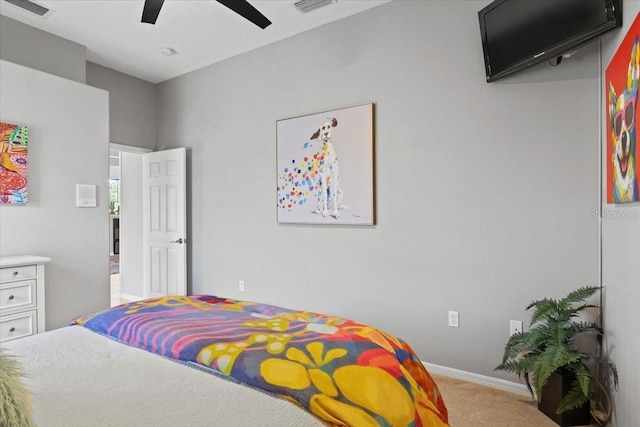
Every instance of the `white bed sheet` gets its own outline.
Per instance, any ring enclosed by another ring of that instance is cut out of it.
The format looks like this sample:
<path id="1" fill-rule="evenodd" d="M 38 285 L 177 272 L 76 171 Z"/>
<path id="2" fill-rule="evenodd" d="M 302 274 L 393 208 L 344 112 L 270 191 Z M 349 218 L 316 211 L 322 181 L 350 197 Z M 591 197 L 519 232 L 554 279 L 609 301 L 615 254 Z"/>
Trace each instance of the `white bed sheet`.
<path id="1" fill-rule="evenodd" d="M 314 427 L 327 425 L 304 410 L 287 401 L 145 351 L 130 347 L 99 335 L 79 326 L 73 326 L 3 343 L 3 350 L 16 356 L 26 375 L 24 382 L 32 392 L 34 403 L 34 421 L 38 427 L 109 426 L 209 426 L 232 427 L 277 426 Z"/>

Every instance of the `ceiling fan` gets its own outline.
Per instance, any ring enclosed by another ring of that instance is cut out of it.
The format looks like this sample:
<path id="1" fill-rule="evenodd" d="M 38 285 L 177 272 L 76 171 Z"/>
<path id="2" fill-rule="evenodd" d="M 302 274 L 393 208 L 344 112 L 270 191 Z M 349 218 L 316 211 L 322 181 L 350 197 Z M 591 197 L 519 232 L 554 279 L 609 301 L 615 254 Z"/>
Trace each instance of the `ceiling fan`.
<path id="1" fill-rule="evenodd" d="M 263 29 L 270 25 L 271 21 L 261 14 L 261 13 L 245 0 L 215 0 L 253 23 Z M 159 13 L 165 0 L 145 0 L 141 22 L 146 23 L 155 24 Z"/>

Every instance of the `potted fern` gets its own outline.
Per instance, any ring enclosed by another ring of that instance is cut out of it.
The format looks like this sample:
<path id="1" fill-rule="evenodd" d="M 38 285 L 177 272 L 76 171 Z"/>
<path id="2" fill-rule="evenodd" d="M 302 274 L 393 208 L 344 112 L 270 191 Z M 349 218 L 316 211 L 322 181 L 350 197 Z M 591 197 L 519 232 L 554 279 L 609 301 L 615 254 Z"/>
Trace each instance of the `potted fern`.
<path id="1" fill-rule="evenodd" d="M 609 401 L 607 390 L 597 379 L 590 369 L 601 369 L 608 379 L 612 379 L 616 391 L 618 384 L 618 377 L 615 365 L 598 355 L 597 351 L 586 351 L 575 344 L 578 338 L 590 335 L 596 339 L 599 347 L 603 332 L 598 324 L 581 319 L 584 309 L 598 306 L 584 303 L 602 287 L 585 286 L 569 293 L 566 297 L 558 300 L 546 298 L 530 303 L 526 310 L 533 309 L 530 329 L 511 336 L 505 347 L 502 363 L 494 369 L 515 373 L 524 378 L 526 384 L 533 397 L 538 399 L 538 408 L 558 424 L 564 426 L 572 426 L 590 423 L 590 400 L 597 400 L 598 389 L 604 390 L 605 400 Z M 609 419 L 610 407 L 608 403 L 605 412 L 595 409 L 593 414 L 596 421 L 604 423 Z"/>

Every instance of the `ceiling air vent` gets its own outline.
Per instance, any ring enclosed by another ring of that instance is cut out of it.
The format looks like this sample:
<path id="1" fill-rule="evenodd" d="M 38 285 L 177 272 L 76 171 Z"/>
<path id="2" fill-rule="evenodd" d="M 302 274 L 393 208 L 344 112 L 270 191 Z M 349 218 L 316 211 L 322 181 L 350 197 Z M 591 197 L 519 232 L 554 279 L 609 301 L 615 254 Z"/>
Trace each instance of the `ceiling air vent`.
<path id="1" fill-rule="evenodd" d="M 35 15 L 41 18 L 45 19 L 49 17 L 54 11 L 32 0 L 2 0 L 3 3 L 6 3 L 16 7 L 30 14 Z"/>
<path id="2" fill-rule="evenodd" d="M 294 3 L 295 8 L 302 13 L 306 13 L 311 11 L 328 5 L 337 1 L 338 0 L 301 0 Z"/>

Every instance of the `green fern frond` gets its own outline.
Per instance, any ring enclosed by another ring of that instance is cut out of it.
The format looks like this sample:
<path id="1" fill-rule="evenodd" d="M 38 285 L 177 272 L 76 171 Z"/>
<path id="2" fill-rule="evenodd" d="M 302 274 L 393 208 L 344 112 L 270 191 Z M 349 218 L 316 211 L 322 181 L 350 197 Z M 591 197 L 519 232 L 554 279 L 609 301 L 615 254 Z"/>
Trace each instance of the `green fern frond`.
<path id="1" fill-rule="evenodd" d="M 568 333 L 575 334 L 586 332 L 595 332 L 601 335 L 602 331 L 600 326 L 596 322 L 583 321 L 579 321 L 577 322 L 571 322 L 571 324 L 567 325 L 565 329 L 566 329 Z"/>
<path id="2" fill-rule="evenodd" d="M 551 332 L 549 326 L 545 324 L 541 324 L 527 331 L 522 333 L 524 335 L 520 342 L 519 350 L 522 351 L 539 350 L 537 349 L 544 350 L 546 343 L 550 340 Z"/>
<path id="3" fill-rule="evenodd" d="M 535 389 L 537 394 L 540 395 L 550 376 L 559 369 L 567 365 L 580 360 L 582 356 L 562 343 L 557 342 L 555 343 L 550 343 L 544 352 L 537 357 L 533 365 L 532 372 L 535 377 Z"/>
<path id="4" fill-rule="evenodd" d="M 606 374 L 607 377 L 613 381 L 614 390 L 618 392 L 618 374 L 617 369 L 615 364 L 607 360 L 600 357 L 593 357 L 593 358 L 603 370 Z"/>
<path id="5" fill-rule="evenodd" d="M 556 412 L 559 414 L 569 410 L 577 408 L 583 405 L 588 400 L 588 396 L 583 393 L 580 385 L 579 385 L 577 380 L 574 380 L 571 385 L 569 391 L 565 395 L 561 401 L 559 406 Z"/>
<path id="6" fill-rule="evenodd" d="M 510 360 L 506 361 L 495 368 L 497 370 L 501 370 L 506 372 L 515 373 L 521 375 L 527 372 L 531 371 L 534 362 L 533 358 L 524 357 L 520 359 L 514 360 Z"/>
<path id="7" fill-rule="evenodd" d="M 580 321 L 582 322 L 573 322 L 569 324 L 564 327 L 568 343 L 573 343 L 578 335 L 588 333 L 595 334 L 599 339 L 603 334 L 602 330 L 596 323 L 590 322 Z"/>
<path id="8" fill-rule="evenodd" d="M 535 397 L 533 388 L 529 376 L 528 372 L 525 372 L 524 375 L 525 383 L 532 397 Z M 538 399 L 539 401 L 539 396 Z"/>
<path id="9" fill-rule="evenodd" d="M 573 304 L 578 302 L 582 302 L 586 300 L 595 294 L 602 287 L 592 286 L 583 286 L 571 292 L 564 298 L 559 301 L 568 304 Z"/>
<path id="10" fill-rule="evenodd" d="M 532 302 L 526 309 L 527 311 L 534 307 L 535 309 L 532 314 L 530 324 L 532 326 L 538 322 L 543 319 L 547 319 L 552 318 L 554 314 L 558 313 L 558 309 L 557 302 L 554 300 L 545 298 L 545 299 L 540 300 Z"/>
<path id="11" fill-rule="evenodd" d="M 530 303 L 525 309 L 528 310 L 535 307 L 531 320 L 531 325 L 543 320 L 548 320 L 553 318 L 558 319 L 563 319 L 568 320 L 567 316 L 571 317 L 585 308 L 595 306 L 589 305 L 585 305 L 573 308 L 573 304 L 584 301 L 592 296 L 601 287 L 585 286 L 571 292 L 564 298 L 557 300 L 546 298 Z"/>
<path id="12" fill-rule="evenodd" d="M 567 322 L 571 321 L 574 317 L 579 317 L 582 311 L 588 308 L 599 308 L 598 306 L 590 304 L 583 304 L 578 306 L 570 306 L 564 307 L 558 319 Z"/>
<path id="13" fill-rule="evenodd" d="M 577 383 L 581 390 L 584 395 L 588 397 L 591 395 L 594 390 L 591 373 L 589 371 L 582 361 L 578 361 L 570 364 L 566 367 L 575 375 L 575 383 Z M 588 355 L 583 355 L 583 359 L 589 357 Z"/>
<path id="14" fill-rule="evenodd" d="M 512 335 L 505 346 L 503 357 L 503 363 L 507 360 L 517 358 L 522 356 L 522 353 L 527 353 L 531 351 L 537 351 L 548 339 L 547 327 L 545 325 L 544 327 L 534 328 L 526 332 L 522 332 Z"/>
<path id="15" fill-rule="evenodd" d="M 586 363 L 594 359 L 607 373 L 617 391 L 618 385 L 618 374 L 614 364 L 587 352 L 581 352 L 575 345 L 579 337 L 588 334 L 596 340 L 597 345 L 601 345 L 603 330 L 596 322 L 584 321 L 579 318 L 586 308 L 600 308 L 585 302 L 603 288 L 594 286 L 583 286 L 571 292 L 565 297 L 558 300 L 547 298 L 531 302 L 526 309 L 532 310 L 530 327 L 528 331 L 515 334 L 509 339 L 505 347 L 502 363 L 494 369 L 518 374 L 524 380 L 531 394 L 539 399 L 552 374 L 556 372 L 566 372 L 575 376 L 569 393 L 563 400 L 559 410 L 561 412 L 580 406 L 590 398 L 595 398 L 596 383 Z"/>
<path id="16" fill-rule="evenodd" d="M 515 334 L 510 337 L 505 347 L 502 362 L 518 357 L 519 355 L 525 347 L 524 346 L 527 336 L 525 333 L 521 332 Z"/>

